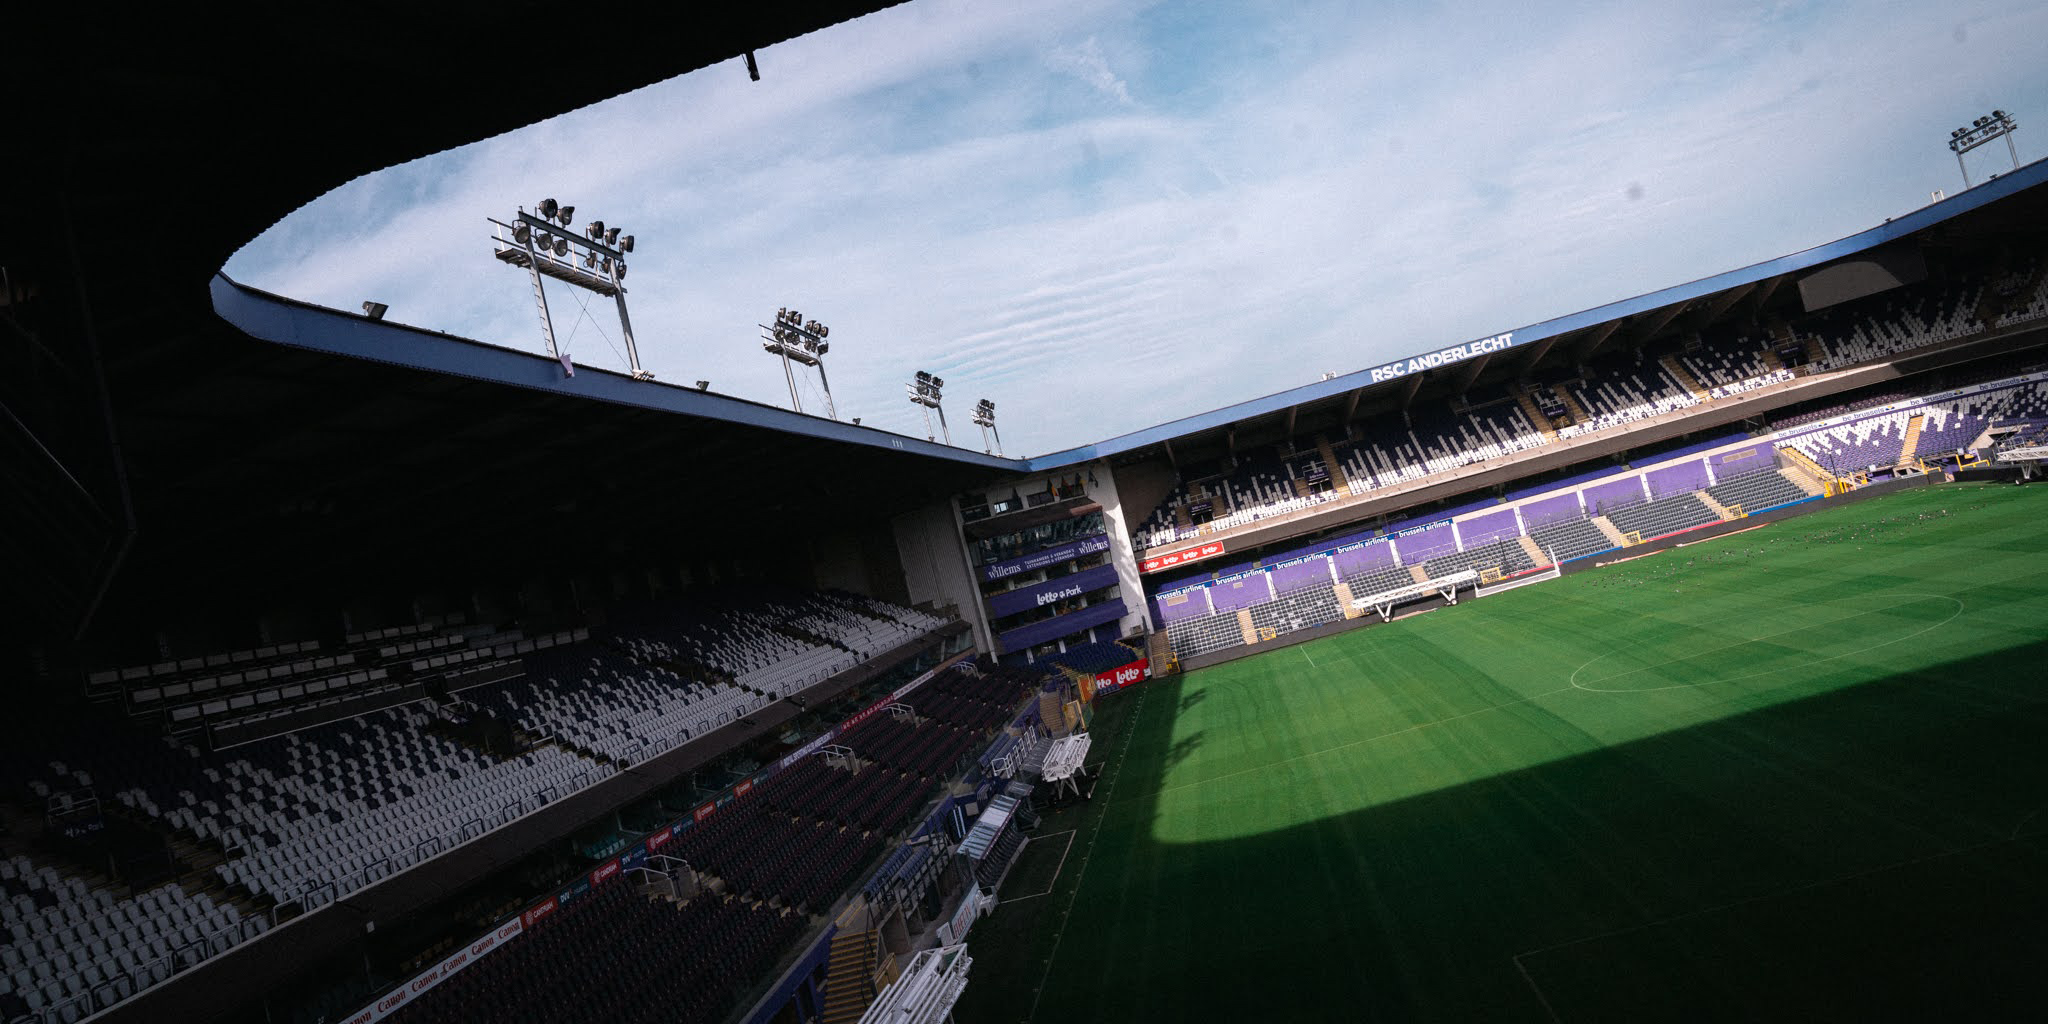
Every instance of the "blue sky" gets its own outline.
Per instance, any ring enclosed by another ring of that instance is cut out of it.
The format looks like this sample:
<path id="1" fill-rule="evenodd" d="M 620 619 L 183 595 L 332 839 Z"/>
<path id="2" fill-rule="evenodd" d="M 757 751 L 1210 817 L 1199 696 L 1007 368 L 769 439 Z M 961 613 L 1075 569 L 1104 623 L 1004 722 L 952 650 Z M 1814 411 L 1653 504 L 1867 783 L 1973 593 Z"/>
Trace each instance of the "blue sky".
<path id="1" fill-rule="evenodd" d="M 2048 6 L 2037 2 L 1395 5 L 1042 2 L 915 1 L 758 52 L 762 82 L 731 61 L 511 133 L 364 177 L 311 202 L 239 251 L 224 269 L 244 283 L 345 310 L 386 301 L 390 319 L 535 352 L 543 345 L 525 276 L 490 259 L 486 222 L 551 195 L 637 235 L 628 296 L 643 363 L 663 380 L 787 406 L 781 366 L 760 349 L 757 326 L 786 304 L 833 327 L 829 369 L 841 417 L 914 435 L 925 429 L 902 384 L 919 368 L 942 375 L 956 443 L 981 447 L 967 410 L 992 398 L 1009 455 L 1049 452 L 1775 257 L 1858 231 L 1962 187 L 1947 132 L 1998 106 L 2018 115 L 2021 161 L 2043 156 L 2037 119 L 2048 114 Z M 610 302 L 552 287 L 557 333 L 578 363 L 624 369 Z M 2010 162 L 2001 144 L 1971 155 L 1977 180 Z M 804 407 L 822 410 L 812 377 Z"/>

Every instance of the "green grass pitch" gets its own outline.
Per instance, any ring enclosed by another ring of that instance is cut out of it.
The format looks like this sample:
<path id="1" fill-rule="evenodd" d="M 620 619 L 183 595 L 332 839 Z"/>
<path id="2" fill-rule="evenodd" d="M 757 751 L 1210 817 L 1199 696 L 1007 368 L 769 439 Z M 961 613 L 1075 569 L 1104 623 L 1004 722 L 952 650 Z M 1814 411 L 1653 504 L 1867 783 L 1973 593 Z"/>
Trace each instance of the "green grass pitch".
<path id="1" fill-rule="evenodd" d="M 1051 891 L 1001 907 L 969 936 L 976 966 L 957 1015 L 962 1022 L 1369 1020 L 1582 1021 L 1956 1019 L 2031 1015 L 2048 1002 L 2048 487 L 1953 485 L 1902 492 L 1141 686 L 1103 701 L 1094 727 L 1101 774 L 1093 799 L 1049 817 L 1057 865 L 1029 861 L 1003 897 Z"/>

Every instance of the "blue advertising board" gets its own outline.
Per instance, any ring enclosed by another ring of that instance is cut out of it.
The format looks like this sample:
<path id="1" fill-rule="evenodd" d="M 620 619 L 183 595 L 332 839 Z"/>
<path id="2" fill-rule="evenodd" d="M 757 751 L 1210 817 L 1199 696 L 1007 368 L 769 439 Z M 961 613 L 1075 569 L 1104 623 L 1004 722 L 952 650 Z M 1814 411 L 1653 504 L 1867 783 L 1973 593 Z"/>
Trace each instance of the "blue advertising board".
<path id="1" fill-rule="evenodd" d="M 991 617 L 1000 617 L 1040 607 L 1096 590 L 1115 585 L 1118 581 L 1116 569 L 1113 565 L 1105 564 L 1085 570 L 989 597 L 987 603 Z"/>
<path id="2" fill-rule="evenodd" d="M 995 581 L 1089 554 L 1107 551 L 1110 545 L 1108 535 L 1104 533 L 1078 539 L 1056 546 L 1010 559 L 982 566 L 980 570 L 983 581 Z"/>

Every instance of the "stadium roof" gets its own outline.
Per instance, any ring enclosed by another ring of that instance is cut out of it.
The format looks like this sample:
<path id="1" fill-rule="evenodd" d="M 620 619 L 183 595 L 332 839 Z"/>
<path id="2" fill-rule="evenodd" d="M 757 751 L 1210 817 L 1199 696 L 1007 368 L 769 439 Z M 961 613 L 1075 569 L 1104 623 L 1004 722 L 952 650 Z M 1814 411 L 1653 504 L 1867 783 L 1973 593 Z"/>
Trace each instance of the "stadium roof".
<path id="1" fill-rule="evenodd" d="M 1797 290 L 1780 291 L 1807 271 L 1914 237 L 1998 234 L 2015 226 L 2037 231 L 2048 218 L 2048 191 L 2036 188 L 2048 179 L 2048 160 L 2041 160 L 1857 234 L 1793 254 L 1490 336 L 1417 353 L 1410 357 L 1029 460 L 1031 468 L 1051 468 L 1106 457 L 1165 453 L 1170 442 L 1195 440 L 1264 421 L 1282 424 L 1285 435 L 1349 421 L 1358 411 L 1376 406 L 1406 407 L 1419 396 L 1461 393 L 1483 379 L 1500 380 L 1524 375 L 1555 353 L 1574 364 L 1607 346 L 1628 347 L 1681 327 L 1693 330 L 1739 316 L 1750 316 L 1773 299 L 1796 301 Z"/>
<path id="2" fill-rule="evenodd" d="M 21 104 L 9 127 L 19 158 L 0 167 L 16 215 L 0 244 L 10 320 L 35 311 L 14 296 L 41 296 L 42 318 L 14 335 L 34 370 L 14 380 L 47 406 L 41 421 L 17 404 L 60 474 L 7 471 L 53 493 L 75 483 L 74 509 L 53 498 L 46 517 L 95 524 L 75 545 L 16 545 L 16 592 L 50 608 L 85 605 L 120 566 L 122 505 L 133 504 L 145 576 L 185 584 L 287 545 L 308 555 L 290 567 L 303 575 L 373 571 L 342 544 L 316 545 L 324 530 L 356 529 L 392 561 L 433 562 L 452 576 L 488 561 L 487 551 L 522 544 L 536 557 L 579 558 L 582 544 L 626 545 L 667 534 L 767 538 L 847 512 L 881 516 L 1015 472 L 1058 468 L 1100 457 L 1142 458 L 1248 431 L 1312 429 L 1647 339 L 1667 328 L 1753 313 L 1793 274 L 1918 233 L 1995 229 L 2002 219 L 2038 224 L 2044 166 L 2037 163 L 1897 220 L 1823 247 L 1498 335 L 1497 349 L 1382 381 L 1369 369 L 1034 459 L 1004 459 L 588 367 L 567 378 L 553 360 L 272 297 L 217 276 L 228 253 L 297 206 L 358 175 L 495 134 L 889 5 L 875 2 L 816 2 L 720 12 L 687 32 L 605 34 L 602 61 L 583 59 L 591 34 L 563 23 L 554 9 L 465 3 L 453 8 L 256 9 L 233 34 L 218 29 L 236 13 L 140 10 L 110 25 L 69 8 L 38 8 L 13 23 L 26 59 L 5 70 Z M 604 537 L 562 535 L 560 512 L 601 508 Z M 735 517 L 705 480 L 749 491 L 749 516 Z M 104 431 L 95 379 L 103 365 L 107 396 Z"/>

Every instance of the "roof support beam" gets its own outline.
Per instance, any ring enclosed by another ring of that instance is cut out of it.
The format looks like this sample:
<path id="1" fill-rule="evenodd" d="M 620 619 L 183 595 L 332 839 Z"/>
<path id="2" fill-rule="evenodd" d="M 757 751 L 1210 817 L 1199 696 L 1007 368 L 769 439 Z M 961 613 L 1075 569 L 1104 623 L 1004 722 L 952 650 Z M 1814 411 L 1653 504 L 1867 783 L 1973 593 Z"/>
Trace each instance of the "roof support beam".
<path id="1" fill-rule="evenodd" d="M 1288 405 L 1285 417 L 1285 425 L 1284 432 L 1287 439 L 1291 442 L 1294 436 L 1298 412 L 1300 407 L 1297 403 Z"/>
<path id="2" fill-rule="evenodd" d="M 1668 327 L 1687 307 L 1690 303 L 1678 303 L 1651 312 L 1643 319 L 1637 322 L 1629 333 L 1629 345 L 1639 346 L 1653 339 Z"/>
<path id="3" fill-rule="evenodd" d="M 1468 360 L 1454 386 L 1457 393 L 1461 394 L 1469 390 L 1494 356 L 1490 353 Z"/>
<path id="4" fill-rule="evenodd" d="M 1754 282 L 1731 289 L 1715 297 L 1711 301 L 1691 322 L 1692 329 L 1696 331 L 1712 325 L 1717 321 L 1732 307 L 1751 293 L 1757 286 Z"/>
<path id="5" fill-rule="evenodd" d="M 1398 404 L 1404 411 L 1411 406 L 1415 397 L 1419 390 L 1424 374 L 1420 373 L 1413 373 L 1406 377 Z"/>
<path id="6" fill-rule="evenodd" d="M 1534 343 L 1526 349 L 1527 354 L 1517 372 L 1517 376 L 1528 376 L 1560 341 L 1564 335 L 1554 335 Z"/>
<path id="7" fill-rule="evenodd" d="M 1752 300 L 1748 316 L 1751 321 L 1755 321 L 1783 282 L 1788 279 L 1789 275 L 1781 274 L 1757 283 Z"/>
<path id="8" fill-rule="evenodd" d="M 1623 321 L 1616 319 L 1587 329 L 1586 341 L 1577 348 L 1573 355 L 1574 364 L 1582 364 L 1607 341 L 1609 337 L 1617 331 Z"/>
<path id="9" fill-rule="evenodd" d="M 1347 398 L 1342 419 L 1348 438 L 1351 423 L 1353 422 L 1365 388 L 1361 387 L 1352 390 Z"/>

